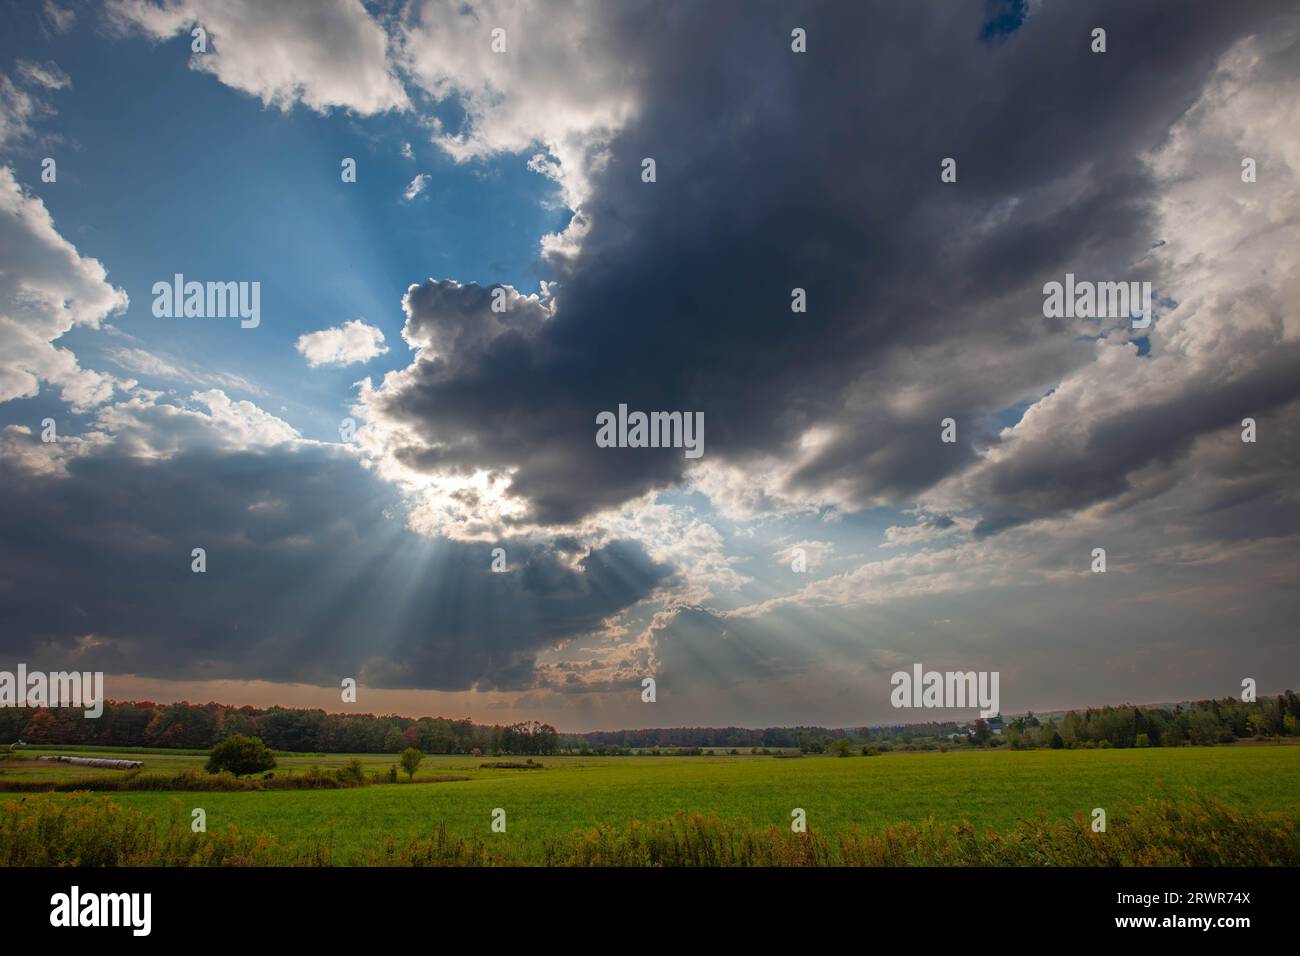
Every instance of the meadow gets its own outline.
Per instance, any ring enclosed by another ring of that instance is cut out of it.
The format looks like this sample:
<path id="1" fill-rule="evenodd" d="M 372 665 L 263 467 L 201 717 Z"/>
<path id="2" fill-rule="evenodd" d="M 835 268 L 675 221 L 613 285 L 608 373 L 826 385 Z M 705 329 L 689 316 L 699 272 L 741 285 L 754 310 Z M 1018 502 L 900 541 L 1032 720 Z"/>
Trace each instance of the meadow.
<path id="1" fill-rule="evenodd" d="M 1300 746 L 1240 745 L 1201 748 L 928 752 L 841 758 L 815 755 L 791 760 L 747 755 L 632 757 L 547 756 L 542 771 L 481 768 L 492 757 L 426 756 L 415 781 L 333 790 L 250 792 L 111 792 L 106 798 L 163 822 L 202 807 L 210 833 L 235 825 L 241 832 L 272 835 L 280 846 L 305 852 L 323 849 L 333 863 L 360 863 L 390 840 L 399 844 L 430 837 L 442 827 L 449 837 L 485 841 L 519 859 L 540 860 L 548 843 L 599 827 L 625 831 L 632 820 L 652 822 L 697 813 L 749 827 L 788 830 L 794 807 L 806 811 L 809 832 L 832 836 L 856 828 L 869 833 L 900 823 L 958 825 L 1006 833 L 1030 818 L 1059 825 L 1101 806 L 1113 819 L 1154 798 L 1181 805 L 1203 796 L 1250 815 L 1300 822 Z M 92 771 L 61 764 L 36 765 L 25 759 L 1 764 L 0 781 L 46 775 L 69 779 L 114 779 L 120 771 Z M 148 771 L 178 771 L 202 766 L 205 756 L 162 751 L 117 751 L 144 760 Z M 344 766 L 353 755 L 280 756 L 276 774 Z M 370 773 L 382 774 L 397 761 L 393 755 L 357 755 Z M 489 826 L 494 808 L 506 810 L 507 833 L 493 833 Z M 64 795 L 27 795 L 24 800 L 65 800 Z M 420 782 L 439 776 L 469 777 L 449 782 Z M 0 805 L 15 795 L 0 793 Z"/>

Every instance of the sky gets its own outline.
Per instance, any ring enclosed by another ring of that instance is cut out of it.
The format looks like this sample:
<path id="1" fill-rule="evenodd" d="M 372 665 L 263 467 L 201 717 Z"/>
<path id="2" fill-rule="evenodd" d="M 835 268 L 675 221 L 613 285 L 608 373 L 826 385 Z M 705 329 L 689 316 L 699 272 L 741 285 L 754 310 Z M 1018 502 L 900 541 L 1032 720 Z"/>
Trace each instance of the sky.
<path id="1" fill-rule="evenodd" d="M 565 731 L 691 725 L 865 725 L 939 716 L 891 705 L 891 675 L 902 669 L 998 672 L 1003 712 L 1236 695 L 1248 677 L 1266 694 L 1298 686 L 1300 561 L 1300 13 L 1291 2 L 696 2 L 248 0 L 7 0 L 0 46 L 0 668 L 103 670 L 108 696 L 548 722 Z M 677 447 L 601 447 L 597 416 L 620 408 L 703 416 L 703 455 Z M 1150 283 L 1151 319 L 1049 315 L 1045 285 L 1078 281 Z M 233 316 L 160 315 L 154 284 L 184 281 L 259 284 L 257 322 Z"/>

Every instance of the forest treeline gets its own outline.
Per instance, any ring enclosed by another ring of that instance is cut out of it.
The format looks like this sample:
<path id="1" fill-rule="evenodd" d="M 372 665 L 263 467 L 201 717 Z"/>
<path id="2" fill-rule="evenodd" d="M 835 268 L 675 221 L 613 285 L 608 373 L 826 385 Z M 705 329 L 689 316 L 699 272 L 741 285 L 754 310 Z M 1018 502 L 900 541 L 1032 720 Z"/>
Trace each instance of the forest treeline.
<path id="1" fill-rule="evenodd" d="M 828 729 L 819 727 L 765 728 L 673 728 L 618 731 L 559 736 L 562 748 L 598 754 L 673 748 L 688 750 L 797 749 L 804 753 L 846 752 L 846 746 L 881 752 L 896 749 L 922 750 L 956 746 L 1029 748 L 1150 747 L 1228 743 L 1242 738 L 1300 736 L 1300 697 L 1289 690 L 1280 695 L 1247 702 L 1232 698 L 1199 701 L 1169 706 L 1106 706 L 1039 718 L 1032 713 L 992 723 L 978 719 L 971 723 L 935 722 L 887 726 Z"/>
<path id="2" fill-rule="evenodd" d="M 233 734 L 260 738 L 273 750 L 306 753 L 397 753 L 411 746 L 425 753 L 464 754 L 484 753 L 551 754 L 558 750 L 558 734 L 552 725 L 531 721 L 505 725 L 479 725 L 469 720 L 329 713 L 316 709 L 236 707 L 213 702 L 205 704 L 107 701 L 101 718 L 85 719 L 81 709 L 31 708 L 0 709 L 0 744 L 20 739 L 33 744 L 70 744 L 207 750 Z"/>
<path id="3" fill-rule="evenodd" d="M 1291 691 L 1250 702 L 1229 698 L 1158 707 L 1126 705 L 1091 708 L 1052 718 L 1026 715 L 1009 719 L 995 734 L 986 720 L 967 724 L 936 722 L 878 727 L 670 728 L 563 734 L 547 723 L 529 721 L 506 725 L 481 725 L 468 720 L 364 714 L 334 714 L 312 709 L 235 707 L 218 703 L 106 702 L 101 718 L 87 720 L 80 709 L 0 708 L 0 742 L 172 748 L 207 750 L 233 734 L 259 737 L 274 750 L 307 753 L 397 753 L 409 747 L 431 754 L 553 754 L 566 752 L 608 754 L 674 749 L 685 752 L 796 749 L 806 752 L 842 752 L 846 745 L 879 750 L 969 746 L 1085 748 L 1090 747 L 1150 747 L 1229 743 L 1241 738 L 1300 736 L 1300 698 Z"/>

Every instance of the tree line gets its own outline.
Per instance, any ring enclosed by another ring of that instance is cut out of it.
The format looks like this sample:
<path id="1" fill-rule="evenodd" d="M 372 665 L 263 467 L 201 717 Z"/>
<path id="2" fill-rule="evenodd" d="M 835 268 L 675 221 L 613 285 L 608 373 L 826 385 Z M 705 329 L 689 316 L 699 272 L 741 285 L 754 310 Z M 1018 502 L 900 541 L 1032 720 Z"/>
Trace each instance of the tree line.
<path id="1" fill-rule="evenodd" d="M 1288 690 L 1282 694 L 1247 702 L 1232 698 L 1199 701 L 1171 707 L 1110 706 L 1069 712 L 1059 720 L 1035 718 L 1032 713 L 1010 721 L 1003 735 L 1006 744 L 1014 748 L 1025 747 L 1081 748 L 1100 747 L 1159 747 L 1229 743 L 1245 738 L 1300 737 L 1300 696 Z"/>
<path id="2" fill-rule="evenodd" d="M 558 734 L 553 726 L 535 720 L 506 725 L 480 725 L 466 719 L 422 718 L 367 714 L 333 714 L 316 709 L 235 707 L 214 702 L 204 704 L 107 701 L 100 719 L 84 719 L 82 710 L 62 708 L 0 708 L 0 743 L 21 739 L 33 744 L 69 744 L 209 750 L 222 741 L 233 736 L 258 737 L 274 750 L 309 753 L 399 753 L 408 748 L 434 754 L 471 754 L 494 753 L 538 755 L 552 754 L 558 751 Z"/>
<path id="3" fill-rule="evenodd" d="M 107 701 L 100 719 L 86 720 L 77 708 L 0 708 L 0 744 L 22 739 L 29 743 L 172 748 L 208 750 L 231 736 L 259 737 L 273 750 L 312 753 L 399 753 L 409 748 L 431 754 L 486 754 L 548 755 L 558 753 L 618 754 L 667 748 L 696 752 L 711 749 L 752 751 L 794 749 L 810 753 L 832 752 L 839 741 L 875 749 L 929 749 L 958 741 L 959 745 L 1068 748 L 1209 745 L 1253 737 L 1300 737 L 1300 698 L 1291 691 L 1249 702 L 1228 698 L 1162 706 L 1107 706 L 1040 718 L 1031 713 L 1009 720 L 1001 736 L 992 734 L 986 721 L 975 721 L 973 728 L 949 722 L 850 728 L 797 727 L 745 728 L 681 727 L 560 734 L 549 724 L 531 720 L 507 725 L 484 725 L 461 719 L 364 714 L 331 714 L 319 709 L 238 707 L 212 702 L 205 704 Z"/>
<path id="4" fill-rule="evenodd" d="M 1248 702 L 1232 698 L 1212 699 L 1165 706 L 1122 705 L 1072 710 L 1062 715 L 1037 717 L 1032 712 L 1007 720 L 1001 734 L 995 733 L 986 719 L 976 719 L 971 725 L 939 724 L 868 728 L 801 734 L 797 746 L 802 752 L 849 754 L 845 742 L 865 753 L 905 750 L 946 749 L 953 746 L 1072 749 L 1198 746 L 1232 743 L 1239 739 L 1300 737 L 1300 697 L 1288 689 L 1282 694 Z"/>

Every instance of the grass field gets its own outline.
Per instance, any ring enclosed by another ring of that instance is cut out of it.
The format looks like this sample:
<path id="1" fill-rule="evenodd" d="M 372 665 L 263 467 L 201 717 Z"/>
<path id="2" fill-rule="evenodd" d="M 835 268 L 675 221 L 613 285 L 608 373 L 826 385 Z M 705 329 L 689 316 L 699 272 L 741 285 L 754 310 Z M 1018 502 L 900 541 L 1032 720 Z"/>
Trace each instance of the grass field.
<path id="1" fill-rule="evenodd" d="M 1112 813 L 1159 796 L 1181 800 L 1195 792 L 1248 811 L 1300 819 L 1300 746 L 1262 746 L 1130 750 L 998 751 L 899 754 L 844 758 L 821 756 L 788 761 L 758 756 L 674 757 L 545 757 L 542 771 L 480 769 L 491 757 L 427 756 L 414 783 L 339 790 L 232 793 L 112 792 L 113 801 L 165 820 L 178 805 L 186 819 L 194 806 L 206 810 L 209 832 L 233 825 L 243 831 L 272 834 L 285 846 L 306 847 L 323 840 L 337 863 L 353 862 L 391 838 L 428 837 L 443 822 L 451 835 L 504 842 L 520 857 L 536 856 L 546 841 L 600 825 L 623 827 L 632 819 L 658 820 L 682 811 L 787 828 L 793 807 L 806 810 L 809 830 L 832 833 L 854 825 L 869 831 L 904 821 L 969 822 L 977 828 L 1005 830 L 1032 816 L 1058 822 L 1100 806 Z M 205 757 L 164 752 L 141 753 L 149 771 L 171 771 L 201 766 Z M 342 766 L 352 755 L 281 757 L 277 773 L 314 766 Z M 11 761 L 5 776 L 49 773 L 87 779 L 87 770 L 54 764 L 49 769 Z M 358 755 L 370 770 L 386 769 L 396 761 L 392 755 Z M 491 813 L 497 806 L 507 811 L 507 833 L 490 833 Z M 420 777 L 452 773 L 472 778 L 460 782 L 420 783 Z"/>

